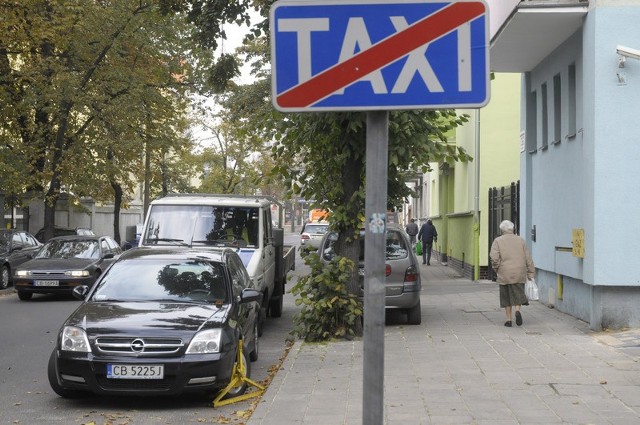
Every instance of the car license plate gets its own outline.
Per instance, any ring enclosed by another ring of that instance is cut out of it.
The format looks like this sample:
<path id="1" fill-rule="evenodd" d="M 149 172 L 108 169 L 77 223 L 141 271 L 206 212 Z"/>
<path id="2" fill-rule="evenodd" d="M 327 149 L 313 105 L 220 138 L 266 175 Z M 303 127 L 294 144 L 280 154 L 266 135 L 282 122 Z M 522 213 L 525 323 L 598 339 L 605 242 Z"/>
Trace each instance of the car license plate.
<path id="1" fill-rule="evenodd" d="M 57 280 L 35 280 L 34 282 L 34 286 L 59 286 L 59 281 Z"/>
<path id="2" fill-rule="evenodd" d="M 138 365 L 116 364 L 107 364 L 107 378 L 118 379 L 164 379 L 164 365 Z"/>

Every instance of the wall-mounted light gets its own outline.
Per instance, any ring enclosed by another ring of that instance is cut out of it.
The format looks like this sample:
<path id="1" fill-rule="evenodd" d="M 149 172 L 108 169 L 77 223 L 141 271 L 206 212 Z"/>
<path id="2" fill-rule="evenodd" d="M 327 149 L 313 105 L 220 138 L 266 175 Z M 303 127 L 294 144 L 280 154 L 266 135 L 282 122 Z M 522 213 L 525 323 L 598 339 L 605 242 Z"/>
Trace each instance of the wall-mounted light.
<path id="1" fill-rule="evenodd" d="M 619 56 L 618 64 L 619 68 L 625 68 L 626 58 L 632 58 L 640 61 L 640 50 L 634 49 L 626 46 L 618 45 L 616 48 L 616 52 Z"/>

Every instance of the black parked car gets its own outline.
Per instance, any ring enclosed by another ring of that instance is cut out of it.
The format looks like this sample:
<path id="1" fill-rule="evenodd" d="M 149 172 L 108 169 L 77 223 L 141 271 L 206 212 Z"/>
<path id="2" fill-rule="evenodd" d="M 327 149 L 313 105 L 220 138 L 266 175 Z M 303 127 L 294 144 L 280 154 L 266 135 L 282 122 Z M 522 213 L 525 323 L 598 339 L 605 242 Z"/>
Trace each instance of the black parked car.
<path id="1" fill-rule="evenodd" d="M 49 362 L 48 375 L 52 389 L 62 397 L 74 397 L 86 392 L 109 395 L 173 395 L 185 392 L 201 392 L 209 395 L 225 387 L 231 381 L 233 368 L 236 363 L 238 344 L 243 344 L 243 362 L 249 375 L 249 361 L 258 359 L 258 320 L 260 292 L 250 288 L 250 280 L 239 256 L 232 249 L 212 250 L 169 248 L 138 248 L 126 251 L 101 277 L 93 288 L 81 286 L 74 290 L 74 295 L 85 300 L 62 326 Z M 243 383 L 229 392 L 227 396 L 241 395 L 248 386 Z"/>
<path id="2" fill-rule="evenodd" d="M 102 272 L 122 253 L 122 249 L 110 236 L 62 236 L 53 238 L 42 246 L 33 259 L 22 264 L 14 272 L 14 286 L 21 300 L 31 299 L 34 293 L 65 293 L 70 294 L 74 287 L 81 285 L 91 286 Z"/>
<path id="3" fill-rule="evenodd" d="M 70 228 L 54 226 L 53 233 L 54 237 L 63 236 L 81 235 L 86 236 L 92 236 L 96 234 L 90 229 L 86 228 Z M 46 242 L 45 237 L 45 229 L 41 228 L 35 235 L 37 240 L 42 243 Z"/>
<path id="4" fill-rule="evenodd" d="M 31 259 L 41 246 L 34 236 L 27 232 L 21 230 L 9 229 L 0 229 L 0 289 L 6 289 L 12 282 L 12 274 L 15 268 L 21 264 Z"/>

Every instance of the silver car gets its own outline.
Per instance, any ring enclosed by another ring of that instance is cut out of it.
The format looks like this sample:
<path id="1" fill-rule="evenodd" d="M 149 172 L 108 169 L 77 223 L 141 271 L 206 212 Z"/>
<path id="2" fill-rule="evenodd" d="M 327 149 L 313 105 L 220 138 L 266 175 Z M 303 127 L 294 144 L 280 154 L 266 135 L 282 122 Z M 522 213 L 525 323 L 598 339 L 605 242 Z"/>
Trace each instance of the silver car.
<path id="1" fill-rule="evenodd" d="M 407 314 L 408 324 L 421 324 L 421 305 L 420 301 L 421 281 L 418 261 L 412 249 L 408 236 L 400 227 L 388 226 L 386 233 L 386 278 L 385 282 L 386 290 L 385 304 L 387 308 L 404 310 Z M 336 255 L 333 246 L 337 238 L 337 233 L 329 232 L 324 237 L 321 244 L 320 253 L 324 261 L 328 262 Z M 359 241 L 361 245 L 360 250 L 360 256 L 359 269 L 362 289 L 364 285 L 364 230 L 361 230 Z"/>
<path id="2" fill-rule="evenodd" d="M 302 230 L 301 235 L 301 246 L 304 247 L 308 246 L 318 250 L 323 237 L 328 230 L 330 224 L 326 223 L 307 223 Z"/>

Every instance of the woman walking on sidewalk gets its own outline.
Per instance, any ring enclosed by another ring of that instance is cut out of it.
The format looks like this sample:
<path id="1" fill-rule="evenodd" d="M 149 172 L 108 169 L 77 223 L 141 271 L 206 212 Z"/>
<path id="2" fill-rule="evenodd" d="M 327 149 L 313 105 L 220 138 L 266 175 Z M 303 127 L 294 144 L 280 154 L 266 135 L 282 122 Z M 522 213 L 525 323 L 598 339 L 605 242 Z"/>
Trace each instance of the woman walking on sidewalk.
<path id="1" fill-rule="evenodd" d="M 506 321 L 503 326 L 512 327 L 512 306 L 515 310 L 516 325 L 521 326 L 523 322 L 520 310 L 521 305 L 529 305 L 525 292 L 525 283 L 527 279 L 533 279 L 535 275 L 535 269 L 531 255 L 524 240 L 519 236 L 515 234 L 515 225 L 511 221 L 505 220 L 500 223 L 501 235 L 494 240 L 490 251 L 491 264 L 497 275 L 497 281 L 500 285 L 500 307 L 505 309 Z"/>

